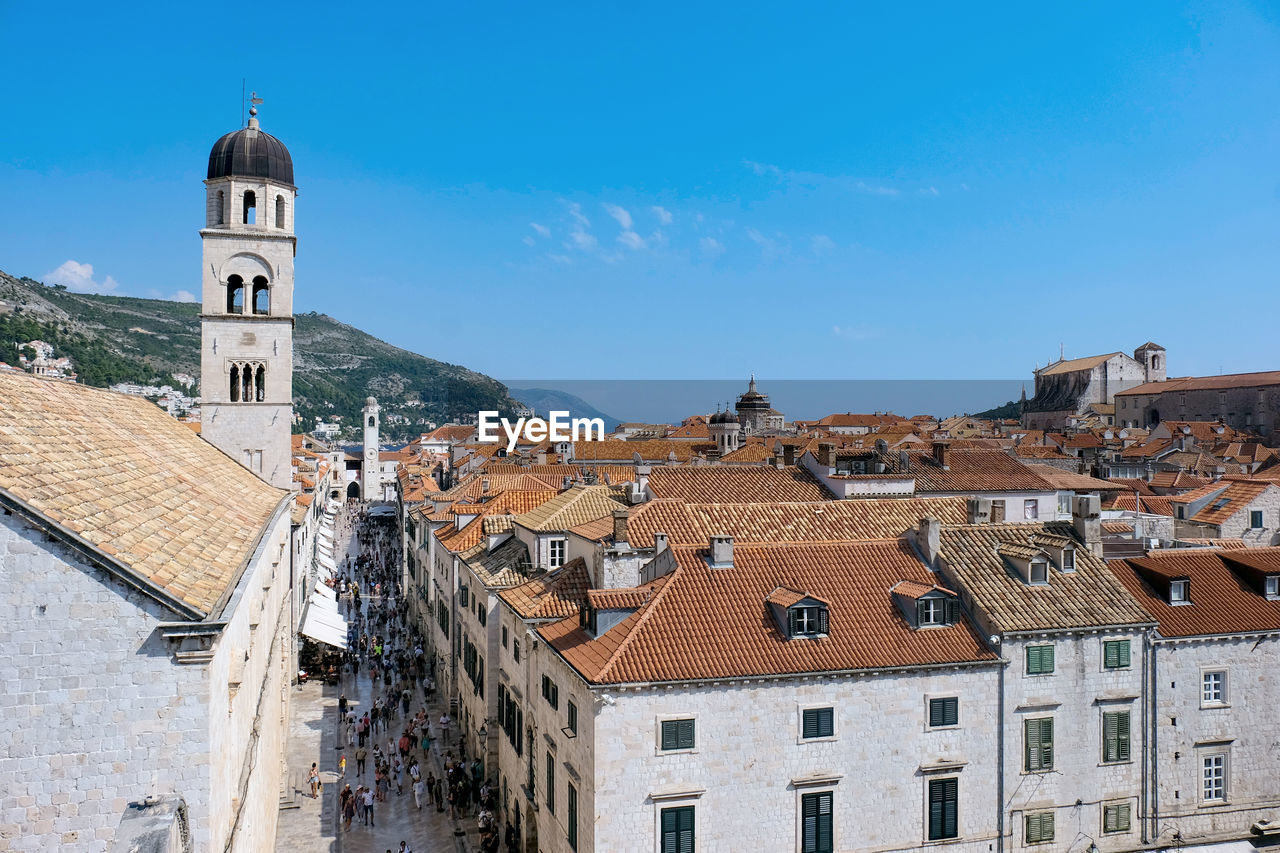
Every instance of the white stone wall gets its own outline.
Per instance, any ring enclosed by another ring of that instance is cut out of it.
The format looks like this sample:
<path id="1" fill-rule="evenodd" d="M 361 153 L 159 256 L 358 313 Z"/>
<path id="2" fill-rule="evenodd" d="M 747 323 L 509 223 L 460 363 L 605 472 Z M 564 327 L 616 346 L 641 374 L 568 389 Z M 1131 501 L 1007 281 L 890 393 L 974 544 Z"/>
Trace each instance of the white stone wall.
<path id="1" fill-rule="evenodd" d="M 1131 850 L 1139 845 L 1142 783 L 1144 634 L 1132 630 L 1127 632 L 1074 634 L 1061 632 L 1031 637 L 1003 637 L 1001 652 L 1009 664 L 1005 672 L 1004 711 L 1005 764 L 1004 779 L 1006 850 L 1034 849 L 1043 853 L 1064 853 L 1070 849 L 1080 849 L 1079 839 L 1086 835 L 1102 851 Z M 1052 770 L 1044 772 L 1026 772 L 1024 724 L 1028 718 L 1053 718 L 1054 754 Z M 1130 714 L 1130 759 L 1125 763 L 1103 763 L 1102 713 L 1128 710 Z M 1055 835 L 1053 843 L 1025 844 L 1025 815 L 1051 811 L 1055 816 Z M 1118 803 L 1130 803 L 1131 832 L 1104 835 L 1102 830 L 1103 806 Z M 1026 674 L 1026 646 L 1050 644 L 1054 647 L 1055 666 L 1052 675 Z M 1130 667 L 1108 671 L 1103 664 L 1103 641 L 1128 639 L 1130 643 Z"/>
<path id="2" fill-rule="evenodd" d="M 530 680 L 536 691 L 525 714 L 535 728 L 539 849 L 551 853 L 567 852 L 566 811 L 567 785 L 573 781 L 579 790 L 579 851 L 659 850 L 657 824 L 662 807 L 694 804 L 696 851 L 741 851 L 747 838 L 751 849 L 800 850 L 800 794 L 834 791 L 834 831 L 837 850 L 911 850 L 923 846 L 927 836 L 927 780 L 958 777 L 960 838 L 944 845 L 948 850 L 985 851 L 995 842 L 997 729 L 989 718 L 996 701 L 997 678 L 995 666 L 882 674 L 856 677 L 765 680 L 637 689 L 589 688 L 557 655 L 539 652 L 531 665 Z M 663 754 L 658 747 L 660 719 L 694 717 L 696 746 L 690 751 Z M 800 736 L 802 708 L 835 707 L 835 738 L 805 743 Z M 960 726 L 930 731 L 926 700 L 948 696 L 960 699 Z M 545 755 L 556 756 L 556 813 L 546 808 Z M 544 670 L 558 683 L 560 708 L 552 711 L 538 687 Z M 579 736 L 564 733 L 569 700 L 578 707 Z M 803 780 L 829 776 L 833 781 L 806 788 Z"/>
<path id="3" fill-rule="evenodd" d="M 1247 837 L 1251 824 L 1260 819 L 1280 820 L 1280 729 L 1275 722 L 1280 689 L 1280 639 L 1272 634 L 1205 640 L 1160 641 L 1155 646 L 1154 758 L 1155 821 L 1160 841 L 1168 844 L 1177 831 L 1188 844 L 1217 839 Z M 1203 800 L 1202 758 L 1209 753 L 1227 754 L 1226 802 L 1212 803 Z M 1226 700 L 1224 704 L 1203 702 L 1202 682 L 1205 671 L 1226 672 Z"/>

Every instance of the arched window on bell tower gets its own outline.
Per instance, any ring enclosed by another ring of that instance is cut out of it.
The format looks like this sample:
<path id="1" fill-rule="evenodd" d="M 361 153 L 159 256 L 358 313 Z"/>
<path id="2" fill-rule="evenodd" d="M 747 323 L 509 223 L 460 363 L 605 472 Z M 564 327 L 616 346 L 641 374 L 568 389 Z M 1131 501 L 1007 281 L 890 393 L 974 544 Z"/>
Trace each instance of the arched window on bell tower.
<path id="1" fill-rule="evenodd" d="M 233 275 L 229 277 L 227 285 L 227 295 L 226 312 L 229 314 L 242 314 L 244 309 L 245 295 L 245 286 L 242 278 L 238 275 Z"/>
<path id="2" fill-rule="evenodd" d="M 258 276 L 253 279 L 252 302 L 252 313 L 255 315 L 265 315 L 269 314 L 270 304 L 270 289 L 266 277 Z"/>
<path id="3" fill-rule="evenodd" d="M 258 402 L 263 402 L 265 399 L 265 366 L 259 364 L 255 372 L 255 395 L 254 399 Z"/>
<path id="4" fill-rule="evenodd" d="M 219 190 L 216 197 L 217 205 L 217 210 L 215 220 L 217 225 L 221 225 L 225 224 L 225 194 L 223 190 Z"/>
<path id="5" fill-rule="evenodd" d="M 254 373 L 252 365 L 246 363 L 241 370 L 241 386 L 242 384 L 241 399 L 244 402 L 248 402 L 253 401 L 255 396 L 254 387 Z"/>
<path id="6" fill-rule="evenodd" d="M 231 402 L 240 402 L 240 369 L 238 365 L 232 364 L 230 371 L 230 389 L 229 398 Z"/>
<path id="7" fill-rule="evenodd" d="M 243 224 L 256 224 L 256 195 L 254 191 L 250 190 L 244 192 L 243 201 Z"/>
<path id="8" fill-rule="evenodd" d="M 286 213 L 285 207 L 286 203 L 283 195 L 277 195 L 275 209 L 275 227 L 279 229 L 285 229 Z"/>

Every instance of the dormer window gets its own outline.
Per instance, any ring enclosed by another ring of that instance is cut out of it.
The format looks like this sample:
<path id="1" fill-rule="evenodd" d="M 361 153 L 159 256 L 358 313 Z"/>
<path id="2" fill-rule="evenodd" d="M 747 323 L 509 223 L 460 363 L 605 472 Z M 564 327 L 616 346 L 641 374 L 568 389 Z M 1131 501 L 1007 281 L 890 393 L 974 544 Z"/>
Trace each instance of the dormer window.
<path id="1" fill-rule="evenodd" d="M 1169 600 L 1171 605 L 1189 604 L 1189 580 L 1174 580 L 1170 581 L 1169 592 Z"/>
<path id="2" fill-rule="evenodd" d="M 949 624 L 947 617 L 947 601 L 939 598 L 930 598 L 917 601 L 917 621 L 920 626 L 933 626 Z"/>
<path id="3" fill-rule="evenodd" d="M 1048 584 L 1048 560 L 1042 557 L 1038 557 L 1030 560 L 1029 571 L 1029 582 L 1032 584 Z"/>
<path id="4" fill-rule="evenodd" d="M 1265 597 L 1272 600 L 1280 598 L 1280 575 L 1267 575 L 1264 582 Z"/>
<path id="5" fill-rule="evenodd" d="M 789 634 L 790 638 L 803 637 L 813 637 L 826 636 L 828 632 L 828 609 L 824 606 L 794 606 L 788 609 Z"/>
<path id="6" fill-rule="evenodd" d="M 1062 564 L 1061 571 L 1067 573 L 1075 571 L 1075 548 L 1065 548 L 1062 553 Z"/>

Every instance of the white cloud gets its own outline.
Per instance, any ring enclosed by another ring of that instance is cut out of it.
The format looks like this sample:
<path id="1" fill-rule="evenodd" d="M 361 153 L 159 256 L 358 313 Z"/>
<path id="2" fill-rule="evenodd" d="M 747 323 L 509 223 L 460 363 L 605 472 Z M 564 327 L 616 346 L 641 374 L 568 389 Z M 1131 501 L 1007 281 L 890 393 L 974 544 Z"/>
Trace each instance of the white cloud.
<path id="1" fill-rule="evenodd" d="M 895 196 L 899 195 L 899 190 L 895 188 L 882 185 L 873 185 L 860 180 L 853 183 L 854 188 L 861 192 L 869 194 L 887 196 Z"/>
<path id="2" fill-rule="evenodd" d="M 933 186 L 932 186 L 918 190 L 918 193 L 923 196 L 931 196 L 935 197 L 939 195 L 939 191 Z"/>
<path id="3" fill-rule="evenodd" d="M 592 235 L 580 229 L 576 229 L 570 232 L 570 238 L 574 246 L 584 251 L 594 250 L 598 244 L 597 239 Z"/>
<path id="4" fill-rule="evenodd" d="M 535 245 L 535 241 L 533 237 L 527 235 L 521 240 L 525 245 L 531 247 Z"/>
<path id="5" fill-rule="evenodd" d="M 624 231 L 631 231 L 633 226 L 633 220 L 631 214 L 625 209 L 617 205 L 605 203 L 602 206 L 610 216 L 616 220 Z"/>
<path id="6" fill-rule="evenodd" d="M 713 237 L 704 237 L 699 240 L 699 248 L 703 256 L 707 258 L 712 258 L 717 257 L 725 252 L 725 246 Z"/>
<path id="7" fill-rule="evenodd" d="M 194 294 L 186 290 L 179 290 L 170 296 L 170 300 L 185 303 L 192 303 L 198 301 Z"/>
<path id="8" fill-rule="evenodd" d="M 778 166 L 744 159 L 743 163 L 757 175 L 760 176 L 770 175 L 776 178 L 783 178 L 783 172 Z"/>
<path id="9" fill-rule="evenodd" d="M 551 232 L 548 227 L 535 222 L 530 222 L 529 225 L 540 237 L 548 238 L 551 236 Z"/>
<path id="10" fill-rule="evenodd" d="M 42 277 L 45 283 L 65 286 L 70 291 L 82 293 L 109 293 L 117 290 L 118 284 L 111 276 L 106 276 L 100 281 L 94 280 L 94 269 L 92 264 L 85 264 L 72 260 L 68 260 L 53 271 L 47 273 Z"/>
<path id="11" fill-rule="evenodd" d="M 673 214 L 661 206 L 653 206 L 649 209 L 657 218 L 662 225 L 670 225 L 673 220 Z"/>
<path id="12" fill-rule="evenodd" d="M 631 249 L 637 250 L 646 248 L 646 244 L 643 238 L 634 231 L 624 230 L 618 237 L 618 242 Z"/>
<path id="13" fill-rule="evenodd" d="M 565 255 L 559 254 L 548 254 L 547 257 L 554 262 L 565 265 L 570 265 L 573 263 L 571 258 Z"/>
<path id="14" fill-rule="evenodd" d="M 589 228 L 591 224 L 590 220 L 583 214 L 579 203 L 574 202 L 569 204 L 569 211 L 570 215 L 581 228 Z"/>
<path id="15" fill-rule="evenodd" d="M 814 254 L 819 255 L 827 254 L 835 249 L 835 242 L 828 236 L 824 234 L 818 234 L 811 237 L 811 247 Z"/>

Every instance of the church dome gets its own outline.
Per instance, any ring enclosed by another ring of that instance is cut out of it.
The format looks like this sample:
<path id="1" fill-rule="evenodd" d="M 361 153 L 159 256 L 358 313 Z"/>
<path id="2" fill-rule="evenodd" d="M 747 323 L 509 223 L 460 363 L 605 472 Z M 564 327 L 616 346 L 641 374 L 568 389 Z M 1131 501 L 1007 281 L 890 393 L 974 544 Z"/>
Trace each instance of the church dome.
<path id="1" fill-rule="evenodd" d="M 263 179 L 292 186 L 294 182 L 293 166 L 290 154 L 282 142 L 259 129 L 257 119 L 252 117 L 248 127 L 224 135 L 214 145 L 209 156 L 207 179 L 211 180 L 229 177 L 243 177 Z"/>
<path id="2" fill-rule="evenodd" d="M 718 412 L 712 415 L 709 421 L 710 425 L 727 424 L 737 424 L 738 420 L 735 414 L 730 410 L 726 410 Z"/>

